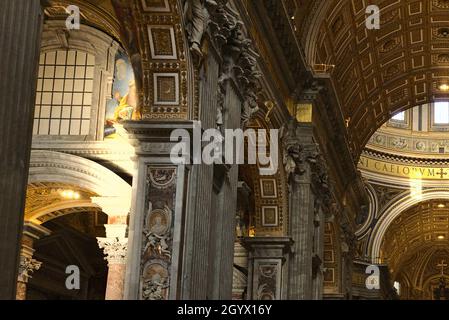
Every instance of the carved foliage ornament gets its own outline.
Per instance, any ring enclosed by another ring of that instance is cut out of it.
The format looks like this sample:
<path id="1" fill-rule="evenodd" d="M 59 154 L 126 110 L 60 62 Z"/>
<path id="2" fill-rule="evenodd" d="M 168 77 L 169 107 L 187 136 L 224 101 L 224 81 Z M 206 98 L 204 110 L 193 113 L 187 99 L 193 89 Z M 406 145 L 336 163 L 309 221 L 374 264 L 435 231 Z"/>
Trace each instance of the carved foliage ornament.
<path id="1" fill-rule="evenodd" d="M 43 263 L 36 260 L 31 257 L 20 256 L 20 261 L 18 277 L 18 280 L 22 282 L 27 282 L 29 278 L 31 278 L 33 273 L 38 270 L 39 270 L 42 264 Z"/>
<path id="2" fill-rule="evenodd" d="M 107 260 L 109 265 L 112 264 L 124 264 L 126 259 L 127 249 L 128 245 L 126 237 L 122 239 L 118 238 L 99 238 L 97 239 L 100 249 L 103 249 L 105 256 L 106 254 L 105 260 Z"/>

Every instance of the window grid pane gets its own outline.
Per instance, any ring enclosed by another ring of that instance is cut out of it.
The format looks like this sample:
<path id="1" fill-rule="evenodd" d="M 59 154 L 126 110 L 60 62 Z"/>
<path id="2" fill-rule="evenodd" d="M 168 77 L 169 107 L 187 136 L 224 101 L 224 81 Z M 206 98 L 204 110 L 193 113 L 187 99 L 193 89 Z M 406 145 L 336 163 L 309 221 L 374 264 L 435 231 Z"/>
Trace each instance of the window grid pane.
<path id="1" fill-rule="evenodd" d="M 437 124 L 449 124 L 449 102 L 436 102 L 434 105 L 434 123 Z"/>
<path id="2" fill-rule="evenodd" d="M 95 63 L 95 56 L 86 53 L 72 50 L 68 51 L 59 50 L 57 51 L 43 53 L 40 58 L 39 73 L 36 100 L 36 105 L 34 125 L 34 134 L 39 135 L 88 135 L 90 126 L 90 115 L 92 96 L 93 78 Z"/>
<path id="3" fill-rule="evenodd" d="M 401 122 L 405 121 L 405 112 L 401 112 L 399 113 L 398 113 L 392 117 L 392 120 L 397 121 L 403 121 Z"/>

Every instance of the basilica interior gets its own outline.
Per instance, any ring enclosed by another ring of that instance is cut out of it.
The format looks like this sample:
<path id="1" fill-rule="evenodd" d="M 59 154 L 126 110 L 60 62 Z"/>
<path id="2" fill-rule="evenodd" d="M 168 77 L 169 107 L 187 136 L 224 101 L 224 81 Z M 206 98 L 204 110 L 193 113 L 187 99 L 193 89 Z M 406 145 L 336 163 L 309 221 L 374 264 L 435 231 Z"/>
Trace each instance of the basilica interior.
<path id="1" fill-rule="evenodd" d="M 0 300 L 449 300 L 449 1 L 442 0 L 0 0 L 0 97 L 0 137 Z M 255 131 L 259 140 L 244 139 L 245 150 L 254 150 L 258 161 L 227 162 L 220 158 L 212 164 L 194 161 L 173 162 L 173 131 L 184 131 L 195 140 L 198 124 L 200 132 Z M 278 161 L 277 170 L 268 174 L 261 157 L 261 145 Z"/>

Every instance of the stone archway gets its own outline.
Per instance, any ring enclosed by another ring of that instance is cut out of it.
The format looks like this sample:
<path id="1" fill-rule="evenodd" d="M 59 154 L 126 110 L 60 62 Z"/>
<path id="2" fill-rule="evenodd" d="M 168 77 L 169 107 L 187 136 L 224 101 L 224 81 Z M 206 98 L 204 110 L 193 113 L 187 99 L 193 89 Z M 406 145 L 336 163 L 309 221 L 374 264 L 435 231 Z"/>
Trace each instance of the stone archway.
<path id="1" fill-rule="evenodd" d="M 25 214 L 25 223 L 27 231 L 24 235 L 22 249 L 23 261 L 33 261 L 33 242 L 51 233 L 42 224 L 66 215 L 87 212 L 102 212 L 107 215 L 107 222 L 104 226 L 106 230 L 106 237 L 97 238 L 99 247 L 103 250 L 107 260 L 109 269 L 106 293 L 106 299 L 118 300 L 123 298 L 125 268 L 125 261 L 128 244 L 127 233 L 127 221 L 130 209 L 132 187 L 114 172 L 90 160 L 69 154 L 40 150 L 31 152 L 30 168 L 28 181 L 29 189 L 33 190 L 28 195 L 35 204 L 27 206 Z M 23 294 L 17 298 L 24 298 L 28 277 L 26 271 L 24 276 L 19 276 L 19 291 Z M 68 192 L 68 196 L 63 193 Z"/>
<path id="2" fill-rule="evenodd" d="M 131 198 L 131 186 L 117 175 L 108 169 L 90 160 L 72 155 L 49 151 L 39 150 L 31 152 L 31 159 L 28 183 L 43 182 L 57 182 L 75 185 L 93 192 L 101 197 L 127 197 Z"/>
<path id="3" fill-rule="evenodd" d="M 445 188 L 440 189 L 424 190 L 419 198 L 414 196 L 408 191 L 406 191 L 397 196 L 382 215 L 373 231 L 369 240 L 368 249 L 369 256 L 376 262 L 376 259 L 380 257 L 382 241 L 388 228 L 395 219 L 404 211 L 424 201 L 435 199 L 449 200 L 449 189 Z"/>

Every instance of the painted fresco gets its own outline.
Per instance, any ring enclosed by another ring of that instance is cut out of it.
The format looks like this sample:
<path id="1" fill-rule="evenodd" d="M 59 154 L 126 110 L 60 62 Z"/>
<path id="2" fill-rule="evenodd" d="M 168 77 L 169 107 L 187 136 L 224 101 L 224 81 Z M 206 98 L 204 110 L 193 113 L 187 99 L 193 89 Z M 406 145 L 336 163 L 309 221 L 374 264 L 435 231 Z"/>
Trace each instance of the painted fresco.
<path id="1" fill-rule="evenodd" d="M 112 89 L 112 99 L 108 100 L 106 105 L 105 128 L 105 138 L 116 138 L 118 131 L 121 122 L 127 120 L 137 120 L 137 96 L 133 70 L 128 57 L 123 51 L 116 54 L 114 78 Z"/>

